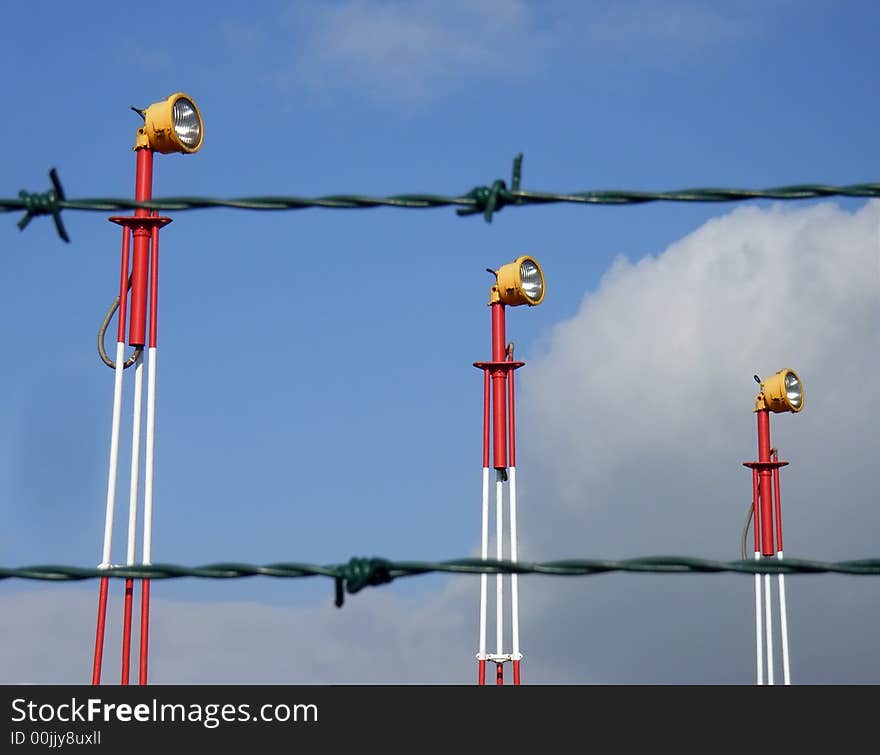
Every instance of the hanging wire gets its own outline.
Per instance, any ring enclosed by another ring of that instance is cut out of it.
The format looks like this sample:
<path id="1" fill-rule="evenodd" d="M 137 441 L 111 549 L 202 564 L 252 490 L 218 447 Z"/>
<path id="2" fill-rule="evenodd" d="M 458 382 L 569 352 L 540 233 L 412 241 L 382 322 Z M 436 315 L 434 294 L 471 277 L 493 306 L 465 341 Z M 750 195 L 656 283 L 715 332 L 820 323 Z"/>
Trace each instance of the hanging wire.
<path id="1" fill-rule="evenodd" d="M 113 316 L 119 308 L 120 302 L 120 298 L 118 295 L 108 310 L 100 326 L 97 337 L 97 347 L 100 358 L 106 365 L 112 369 L 116 370 L 116 363 L 109 356 L 106 351 L 104 343 L 106 331 Z M 142 352 L 143 346 L 135 346 L 134 352 L 123 364 L 123 369 L 126 369 L 135 364 Z M 129 275 L 127 291 L 130 291 L 132 284 L 132 277 Z"/>
<path id="2" fill-rule="evenodd" d="M 748 559 L 747 546 L 747 540 L 753 513 L 753 504 L 750 502 L 745 523 L 742 533 L 741 550 L 741 555 L 743 560 Z"/>

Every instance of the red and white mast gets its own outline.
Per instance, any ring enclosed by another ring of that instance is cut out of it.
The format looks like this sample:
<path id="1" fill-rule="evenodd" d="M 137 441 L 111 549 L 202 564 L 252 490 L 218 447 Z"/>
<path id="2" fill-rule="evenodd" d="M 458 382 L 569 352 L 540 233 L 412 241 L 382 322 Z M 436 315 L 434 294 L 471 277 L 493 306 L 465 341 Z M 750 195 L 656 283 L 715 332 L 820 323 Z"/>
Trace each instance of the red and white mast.
<path id="1" fill-rule="evenodd" d="M 172 220 L 146 208 L 138 207 L 132 216 L 108 218 L 123 227 L 116 357 L 114 364 L 114 387 L 107 494 L 101 568 L 110 568 L 118 467 L 124 368 L 135 366 L 134 376 L 126 565 L 135 566 L 141 454 L 143 387 L 143 349 L 147 347 L 146 425 L 145 433 L 143 541 L 141 563 L 151 564 L 156 404 L 159 230 Z M 195 152 L 202 146 L 203 126 L 201 115 L 193 101 L 182 93 L 176 93 L 144 110 L 135 109 L 144 119 L 144 126 L 138 130 L 134 149 L 136 156 L 135 201 L 144 202 L 152 200 L 153 153 Z M 100 579 L 98 614 L 91 684 L 101 684 L 102 667 L 109 585 L 109 578 Z M 125 580 L 122 639 L 121 685 L 129 685 L 133 608 L 133 578 Z M 139 684 L 147 684 L 150 585 L 148 579 L 142 580 L 139 660 Z M 136 351 L 128 361 L 124 361 L 126 324 L 129 328 L 128 343 Z"/>
<path id="2" fill-rule="evenodd" d="M 143 208 L 136 208 L 133 216 L 109 218 L 113 222 L 123 226 L 123 249 L 120 270 L 119 320 L 115 367 L 114 396 L 103 554 L 100 568 L 111 567 L 111 557 L 116 485 L 118 474 L 123 372 L 127 366 L 135 366 L 134 376 L 127 543 L 125 565 L 130 566 L 136 564 L 136 533 L 139 497 L 143 396 L 143 350 L 147 342 L 148 300 L 150 325 L 147 388 L 148 399 L 146 431 L 147 451 L 144 472 L 148 508 L 144 515 L 145 541 L 151 525 L 153 454 L 155 431 L 155 340 L 158 270 L 158 230 L 172 220 Z M 129 685 L 134 579 L 126 578 L 124 595 L 120 684 Z M 145 146 L 137 148 L 135 201 L 149 201 L 152 197 L 153 150 Z M 100 589 L 92 683 L 100 685 L 108 592 L 108 578 L 102 577 Z M 148 580 L 143 580 L 147 603 L 142 605 L 140 684 L 146 684 L 146 645 L 144 611 L 148 611 Z M 128 363 L 124 362 L 126 311 L 129 319 L 128 344 L 136 350 Z M 131 259 L 130 307 L 125 306 L 129 295 L 128 270 Z"/>
<path id="3" fill-rule="evenodd" d="M 755 376 L 762 389 L 756 399 L 755 413 L 757 417 L 758 461 L 743 463 L 752 470 L 752 509 L 754 533 L 754 559 L 758 561 L 769 558 L 783 559 L 782 521 L 779 469 L 790 462 L 778 460 L 778 450 L 770 446 L 770 412 L 800 412 L 803 407 L 803 386 L 794 370 L 784 369 L 764 381 Z M 776 663 L 774 657 L 773 636 L 772 591 L 771 574 L 755 573 L 755 584 L 756 685 L 774 685 Z M 784 573 L 778 573 L 778 589 L 783 685 L 791 685 L 785 578 Z"/>
<path id="4" fill-rule="evenodd" d="M 536 261 L 531 257 L 523 256 L 495 271 L 496 283 L 491 289 L 489 305 L 491 310 L 492 360 L 473 364 L 484 371 L 481 536 L 481 559 L 488 560 L 489 554 L 490 471 L 494 470 L 495 492 L 495 559 L 504 560 L 504 501 L 506 488 L 509 511 L 509 560 L 515 562 L 518 558 L 516 504 L 516 469 L 514 371 L 525 364 L 513 360 L 513 343 L 506 344 L 505 306 L 536 305 L 543 300 L 545 288 L 543 274 Z M 509 575 L 511 600 L 511 648 L 505 653 L 504 610 L 504 574 L 496 574 L 495 617 L 495 653 L 487 652 L 488 574 L 481 574 L 478 664 L 478 684 L 486 685 L 486 661 L 496 663 L 496 685 L 504 683 L 504 663 L 512 662 L 514 686 L 521 682 L 520 668 L 522 655 L 520 646 L 518 584 L 516 573 Z"/>

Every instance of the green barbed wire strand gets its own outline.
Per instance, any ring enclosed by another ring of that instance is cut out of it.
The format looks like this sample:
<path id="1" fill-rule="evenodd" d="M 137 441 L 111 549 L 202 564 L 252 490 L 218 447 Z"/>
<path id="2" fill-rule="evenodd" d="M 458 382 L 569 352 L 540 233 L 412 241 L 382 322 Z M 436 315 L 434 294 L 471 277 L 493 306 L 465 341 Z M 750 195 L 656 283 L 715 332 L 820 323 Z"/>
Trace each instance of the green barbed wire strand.
<path id="1" fill-rule="evenodd" d="M 344 564 L 324 565 L 288 562 L 261 565 L 227 562 L 191 567 L 172 564 L 162 564 L 86 568 L 73 566 L 39 565 L 14 568 L 0 567 L 0 580 L 15 578 L 48 581 L 76 581 L 103 577 L 145 579 L 197 578 L 228 579 L 261 576 L 280 578 L 329 577 L 336 581 L 337 605 L 341 605 L 342 588 L 352 595 L 366 587 L 388 583 L 398 578 L 431 573 L 476 574 L 532 574 L 562 576 L 586 576 L 613 572 L 681 574 L 685 573 L 812 574 L 880 575 L 880 558 L 830 562 L 798 558 L 725 561 L 679 556 L 650 556 L 618 560 L 600 559 L 571 559 L 537 562 L 466 558 L 435 562 L 423 561 L 394 561 L 381 558 L 353 558 Z"/>
<path id="2" fill-rule="evenodd" d="M 145 201 L 138 201 L 121 198 L 92 198 L 56 200 L 52 208 L 88 211 L 112 211 L 142 209 L 185 211 L 189 210 L 219 208 L 254 210 L 291 210 L 311 208 L 364 209 L 383 207 L 419 209 L 457 206 L 482 212 L 483 200 L 474 196 L 485 192 L 476 190 L 468 194 L 457 196 L 430 194 L 404 194 L 378 197 L 349 194 L 328 195 L 317 197 L 279 196 L 259 196 L 226 199 L 190 196 L 168 197 Z M 799 200 L 839 196 L 862 198 L 880 197 L 880 182 L 838 186 L 807 184 L 763 189 L 697 188 L 657 192 L 626 190 L 600 190 L 571 193 L 558 193 L 522 190 L 499 193 L 509 204 L 519 205 L 561 203 L 626 205 L 662 201 L 699 202 L 725 202 L 760 199 Z M 27 210 L 29 206 L 21 199 L 0 199 L 0 213 Z M 487 194 L 492 190 L 488 187 L 482 187 Z"/>
<path id="3" fill-rule="evenodd" d="M 535 574 L 562 576 L 582 576 L 613 572 L 666 573 L 718 573 L 727 572 L 753 574 L 833 573 L 855 575 L 880 575 L 880 558 L 872 558 L 832 562 L 797 558 L 723 561 L 681 556 L 650 556 L 616 560 L 602 559 L 570 559 L 536 562 L 467 558 L 439 561 L 394 561 L 381 558 L 354 558 L 345 564 L 326 565 L 286 562 L 262 565 L 233 562 L 225 562 L 194 566 L 160 563 L 141 565 L 98 567 L 81 567 L 65 565 L 37 565 L 11 568 L 0 566 L 0 580 L 15 578 L 54 581 L 75 581 L 103 577 L 165 579 L 190 577 L 195 578 L 224 579 L 260 576 L 287 578 L 318 576 L 356 580 L 365 569 L 371 572 L 385 572 L 391 579 L 434 572 L 465 574 Z"/>
<path id="4" fill-rule="evenodd" d="M 22 211 L 27 212 L 18 225 L 23 230 L 34 216 L 53 215 L 59 235 L 69 241 L 60 219 L 61 210 L 70 210 L 106 212 L 140 209 L 181 211 L 219 208 L 266 211 L 280 211 L 313 208 L 338 209 L 368 209 L 381 207 L 423 209 L 455 206 L 460 216 L 481 214 L 488 223 L 503 207 L 563 203 L 590 205 L 629 205 L 653 202 L 691 202 L 714 203 L 764 199 L 775 200 L 804 200 L 838 196 L 856 198 L 880 197 L 880 183 L 863 183 L 838 186 L 815 183 L 784 186 L 761 189 L 716 188 L 694 188 L 666 191 L 620 190 L 597 190 L 561 193 L 520 189 L 522 154 L 515 156 L 510 189 L 504 180 L 497 179 L 490 185 L 477 186 L 465 194 L 456 196 L 436 194 L 408 193 L 380 197 L 355 194 L 338 194 L 315 197 L 287 196 L 257 196 L 226 199 L 194 196 L 165 197 L 146 201 L 138 201 L 122 198 L 103 198 L 67 199 L 54 167 L 49 173 L 54 188 L 44 193 L 20 192 L 16 199 L 0 199 L 0 213 Z"/>

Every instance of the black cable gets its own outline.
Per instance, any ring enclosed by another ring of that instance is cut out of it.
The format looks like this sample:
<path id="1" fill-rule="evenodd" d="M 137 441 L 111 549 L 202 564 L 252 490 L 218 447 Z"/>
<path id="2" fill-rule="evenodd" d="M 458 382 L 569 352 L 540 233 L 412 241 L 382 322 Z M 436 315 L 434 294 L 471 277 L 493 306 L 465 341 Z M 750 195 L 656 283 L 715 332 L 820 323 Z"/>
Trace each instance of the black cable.
<path id="1" fill-rule="evenodd" d="M 748 557 L 747 550 L 747 538 L 753 514 L 753 504 L 750 502 L 747 514 L 745 525 L 742 533 L 741 550 L 742 559 L 746 561 Z"/>
<path id="2" fill-rule="evenodd" d="M 116 364 L 107 354 L 104 345 L 104 340 L 107 328 L 113 316 L 119 307 L 121 297 L 117 296 L 105 316 L 99 329 L 97 339 L 97 346 L 99 355 L 101 359 L 106 365 L 112 369 L 116 370 Z M 126 369 L 135 363 L 143 351 L 143 346 L 136 346 L 133 354 L 123 363 L 123 369 Z M 130 290 L 132 285 L 132 279 L 129 275 L 128 284 L 128 290 Z"/>

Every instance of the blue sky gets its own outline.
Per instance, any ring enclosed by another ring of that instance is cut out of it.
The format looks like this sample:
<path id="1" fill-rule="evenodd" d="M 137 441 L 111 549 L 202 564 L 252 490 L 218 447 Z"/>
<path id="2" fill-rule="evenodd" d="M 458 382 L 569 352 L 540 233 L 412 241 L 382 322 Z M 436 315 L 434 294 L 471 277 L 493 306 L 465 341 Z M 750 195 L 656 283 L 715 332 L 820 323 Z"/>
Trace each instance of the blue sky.
<path id="1" fill-rule="evenodd" d="M 446 210 L 169 211 L 174 222 L 162 232 L 154 560 L 194 565 L 220 560 L 338 562 L 359 554 L 436 560 L 473 554 L 479 543 L 481 379 L 471 362 L 489 358 L 488 268 L 531 253 L 543 264 L 549 287 L 542 306 L 508 312 L 508 336 L 527 365 L 520 373 L 521 556 L 526 559 L 676 554 L 736 559 L 751 480 L 741 463 L 755 457 L 752 375 L 794 366 L 806 383 L 807 406 L 802 415 L 773 417 L 772 430 L 783 457 L 786 553 L 839 560 L 877 555 L 875 390 L 855 405 L 859 382 L 876 371 L 880 263 L 876 203 L 835 199 L 813 202 L 585 207 L 571 205 L 507 208 L 490 224 Z M 557 191 L 877 182 L 877 7 L 867 2 L 417 2 L 350 2 L 183 5 L 152 20 L 108 2 L 9 4 L 0 33 L 0 56 L 6 70 L 0 196 L 45 189 L 54 165 L 69 197 L 133 197 L 138 108 L 182 90 L 198 102 L 205 120 L 205 147 L 195 155 L 156 155 L 154 197 L 430 193 L 459 194 L 509 175 L 514 154 L 523 152 L 523 188 Z M 21 234 L 11 213 L 0 217 L 0 321 L 7 355 L 0 373 L 0 564 L 100 562 L 113 379 L 94 349 L 97 329 L 117 290 L 120 233 L 102 212 L 65 212 L 70 245 L 58 241 L 50 220 L 38 218 Z M 473 681 L 479 580 L 425 575 L 355 596 L 336 612 L 329 582 L 175 580 L 154 585 L 157 638 L 152 647 L 154 682 Z M 753 681 L 751 580 L 744 577 L 641 577 L 619 575 L 570 581 L 539 576 L 522 582 L 524 679 L 550 682 Z M 880 623 L 878 586 L 870 578 L 796 577 L 789 580 L 794 680 L 877 683 L 880 675 L 868 629 Z M 7 637 L 1 681 L 88 681 L 97 583 L 54 585 L 6 581 L 0 587 Z M 114 562 L 124 558 L 129 426 L 124 423 Z M 105 666 L 113 679 L 118 648 L 112 628 Z M 119 626 L 121 585 L 116 585 L 109 620 Z"/>

